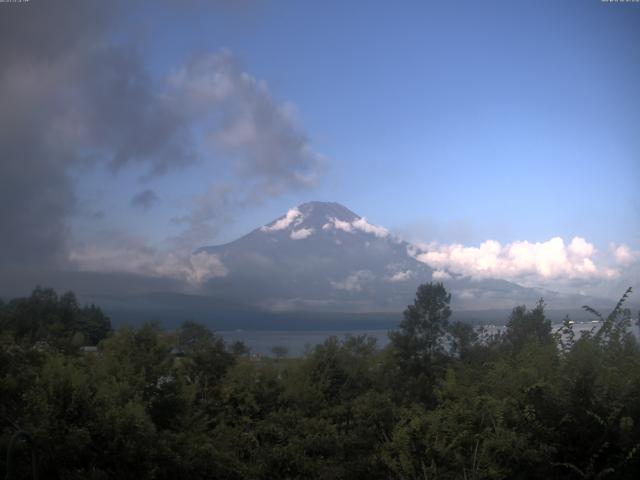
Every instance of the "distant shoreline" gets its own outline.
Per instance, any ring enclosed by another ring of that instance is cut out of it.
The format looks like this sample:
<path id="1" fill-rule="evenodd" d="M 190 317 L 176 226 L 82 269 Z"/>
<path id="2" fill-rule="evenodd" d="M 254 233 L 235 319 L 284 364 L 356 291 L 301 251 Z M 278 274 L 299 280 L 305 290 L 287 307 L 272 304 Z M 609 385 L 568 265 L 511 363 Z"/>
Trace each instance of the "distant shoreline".
<path id="1" fill-rule="evenodd" d="M 289 356 L 296 357 L 303 355 L 307 346 L 312 347 L 322 343 L 331 336 L 342 338 L 347 335 L 357 336 L 366 335 L 376 338 L 378 347 L 383 348 L 389 343 L 388 334 L 389 329 L 377 328 L 375 329 L 361 329 L 303 330 L 256 330 L 248 329 L 222 330 L 215 332 L 224 338 L 226 342 L 231 343 L 241 341 L 250 348 L 252 354 L 270 356 L 273 347 L 287 347 Z M 589 322 L 575 322 L 573 326 L 575 332 L 588 331 L 591 327 L 598 326 L 600 322 L 587 321 Z M 496 333 L 505 328 L 505 325 L 485 325 L 489 333 Z M 631 330 L 640 340 L 640 331 L 637 325 L 633 320 Z M 562 327 L 562 323 L 553 323 L 552 333 Z"/>

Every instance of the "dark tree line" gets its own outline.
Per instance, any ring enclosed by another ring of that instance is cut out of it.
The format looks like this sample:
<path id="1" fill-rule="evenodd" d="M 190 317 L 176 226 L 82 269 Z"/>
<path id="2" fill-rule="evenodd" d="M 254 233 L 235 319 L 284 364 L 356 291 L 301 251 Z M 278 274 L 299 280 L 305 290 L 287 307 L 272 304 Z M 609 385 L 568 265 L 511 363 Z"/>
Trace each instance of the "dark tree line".
<path id="1" fill-rule="evenodd" d="M 18 345 L 31 345 L 42 342 L 63 351 L 70 351 L 79 346 L 86 345 L 95 345 L 107 336 L 112 331 L 110 321 L 99 308 L 94 305 L 80 307 L 75 296 L 71 291 L 59 296 L 53 289 L 37 287 L 28 298 L 16 298 L 5 304 L 0 301 L 0 331 L 3 336 L 10 336 Z"/>
<path id="2" fill-rule="evenodd" d="M 80 307 L 71 293 L 58 297 L 52 290 L 36 289 L 30 297 L 0 304 L 0 475 L 8 474 L 4 455 L 16 431 L 28 432 L 35 448 L 40 478 L 82 479 L 125 478 L 150 479 L 199 478 L 206 479 L 530 479 L 638 478 L 640 471 L 640 350 L 631 330 L 631 312 L 623 307 L 628 293 L 607 317 L 592 311 L 601 321 L 600 327 L 577 338 L 567 318 L 561 331 L 553 332 L 541 301 L 532 309 L 516 306 L 502 335 L 478 332 L 465 324 L 450 322 L 450 296 L 441 283 L 421 285 L 387 348 L 378 349 L 374 339 L 364 336 L 331 337 L 298 359 L 276 351 L 273 358 L 252 358 L 242 344 L 229 345 L 203 325 L 186 321 L 179 330 L 167 333 L 154 324 L 112 331 L 108 320 L 97 307 Z M 18 441 L 12 450 L 13 478 L 30 478 L 30 456 L 25 442 Z M 79 346 L 98 343 L 98 352 L 82 352 Z"/>

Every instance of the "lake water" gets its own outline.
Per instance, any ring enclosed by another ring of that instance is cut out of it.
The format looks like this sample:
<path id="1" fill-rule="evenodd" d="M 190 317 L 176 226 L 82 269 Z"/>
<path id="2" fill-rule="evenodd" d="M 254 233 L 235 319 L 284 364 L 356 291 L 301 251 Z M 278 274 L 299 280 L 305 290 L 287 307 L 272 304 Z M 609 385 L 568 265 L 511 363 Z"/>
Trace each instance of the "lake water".
<path id="1" fill-rule="evenodd" d="M 327 330 L 305 331 L 292 330 L 276 331 L 259 331 L 249 330 L 219 331 L 218 334 L 222 335 L 227 342 L 242 341 L 251 349 L 251 354 L 272 355 L 271 349 L 275 346 L 282 346 L 287 348 L 290 356 L 302 356 L 306 349 L 322 343 L 331 336 L 342 338 L 347 335 L 366 335 L 376 338 L 379 347 L 385 347 L 389 342 L 387 329 L 371 329 L 369 330 Z M 598 326 L 598 323 L 583 322 L 585 323 L 574 323 L 573 328 L 578 337 L 580 331 L 586 331 Z M 491 334 L 505 327 L 500 326 L 484 326 Z M 633 329 L 636 337 L 640 338 L 638 327 L 634 324 Z M 563 325 L 553 323 L 552 332 L 554 332 Z"/>

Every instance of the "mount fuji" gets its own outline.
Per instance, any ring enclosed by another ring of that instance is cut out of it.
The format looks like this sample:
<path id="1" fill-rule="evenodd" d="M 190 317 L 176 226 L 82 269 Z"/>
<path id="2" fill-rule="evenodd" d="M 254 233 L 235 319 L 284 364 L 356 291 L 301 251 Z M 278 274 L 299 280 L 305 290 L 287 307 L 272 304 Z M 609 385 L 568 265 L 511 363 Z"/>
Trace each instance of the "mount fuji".
<path id="1" fill-rule="evenodd" d="M 194 253 L 213 256 L 225 274 L 209 279 L 204 286 L 207 296 L 250 305 L 269 312 L 399 312 L 412 301 L 418 284 L 431 281 L 441 281 L 452 294 L 452 307 L 456 310 L 503 309 L 524 303 L 532 305 L 540 296 L 557 308 L 578 307 L 584 303 L 584 297 L 528 288 L 500 279 L 474 279 L 446 271 L 436 271 L 415 258 L 416 248 L 381 226 L 375 225 L 338 203 L 309 202 L 289 210 L 286 214 L 238 239 L 223 245 L 202 247 Z"/>
<path id="2" fill-rule="evenodd" d="M 406 306 L 413 301 L 417 287 L 424 282 L 441 281 L 452 296 L 453 317 L 458 320 L 492 323 L 504 322 L 515 305 L 533 306 L 539 298 L 544 298 L 553 319 L 558 322 L 568 313 L 573 320 L 588 319 L 579 306 L 587 304 L 605 311 L 611 301 L 539 288 L 529 288 L 500 279 L 475 279 L 452 271 L 436 270 L 416 258 L 421 251 L 383 227 L 374 224 L 338 203 L 308 202 L 291 209 L 282 216 L 236 240 L 222 245 L 200 247 L 191 256 L 197 287 L 178 279 L 149 277 L 138 275 L 83 272 L 70 272 L 60 283 L 44 282 L 58 288 L 76 291 L 81 301 L 100 305 L 116 325 L 158 321 L 169 327 L 176 326 L 186 319 L 196 320 L 219 330 L 329 330 L 395 328 Z"/>

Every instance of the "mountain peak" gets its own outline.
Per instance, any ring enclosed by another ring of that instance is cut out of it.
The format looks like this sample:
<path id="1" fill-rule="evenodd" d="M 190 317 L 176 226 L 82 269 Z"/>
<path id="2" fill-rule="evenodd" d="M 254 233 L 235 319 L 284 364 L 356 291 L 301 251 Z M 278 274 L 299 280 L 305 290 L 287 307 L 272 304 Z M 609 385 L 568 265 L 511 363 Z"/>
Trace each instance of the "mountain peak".
<path id="1" fill-rule="evenodd" d="M 333 217 L 345 221 L 352 221 L 361 217 L 344 206 L 336 202 L 331 202 L 311 201 L 302 204 L 296 207 L 305 217 L 322 217 L 326 220 L 326 217 Z"/>
<path id="2" fill-rule="evenodd" d="M 290 231 L 297 228 L 302 228 L 319 230 L 328 222 L 332 221 L 347 222 L 359 221 L 360 217 L 342 205 L 334 202 L 323 202 L 313 201 L 299 205 L 288 210 L 284 215 L 264 226 L 259 229 L 263 232 Z"/>

